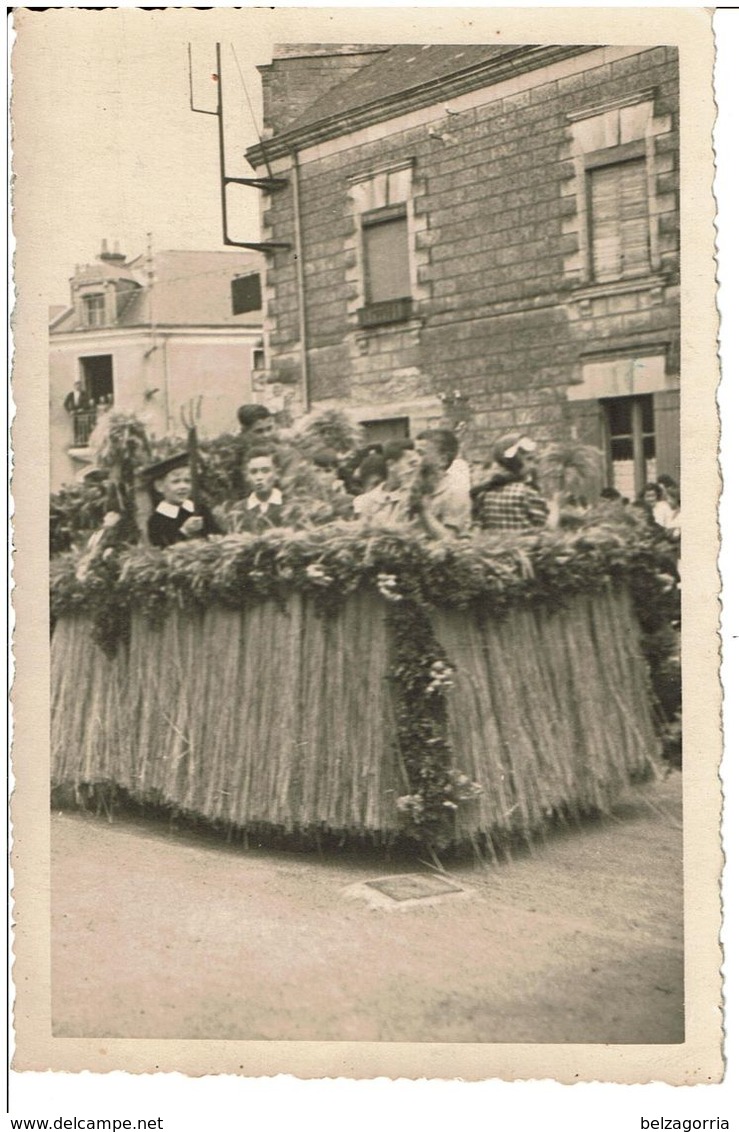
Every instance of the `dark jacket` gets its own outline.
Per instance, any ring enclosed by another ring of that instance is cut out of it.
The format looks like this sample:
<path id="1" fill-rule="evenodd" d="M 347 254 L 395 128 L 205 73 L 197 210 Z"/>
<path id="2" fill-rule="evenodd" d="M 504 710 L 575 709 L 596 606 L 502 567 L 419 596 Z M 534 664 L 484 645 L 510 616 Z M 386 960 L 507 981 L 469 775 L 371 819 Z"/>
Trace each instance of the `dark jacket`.
<path id="1" fill-rule="evenodd" d="M 193 504 L 188 500 L 178 508 L 162 501 L 148 519 L 147 530 L 150 543 L 154 546 L 164 548 L 179 542 L 190 541 L 191 538 L 200 538 L 221 532 L 211 512 L 205 505 L 201 505 L 196 512 Z M 189 538 L 181 530 L 182 525 L 196 514 L 204 520 L 202 530 Z"/>
<path id="2" fill-rule="evenodd" d="M 63 404 L 64 409 L 70 413 L 80 411 L 90 411 L 94 406 L 92 401 L 87 391 L 83 389 L 80 392 L 77 402 L 75 404 L 75 395 L 74 391 L 70 391 L 65 398 Z"/>

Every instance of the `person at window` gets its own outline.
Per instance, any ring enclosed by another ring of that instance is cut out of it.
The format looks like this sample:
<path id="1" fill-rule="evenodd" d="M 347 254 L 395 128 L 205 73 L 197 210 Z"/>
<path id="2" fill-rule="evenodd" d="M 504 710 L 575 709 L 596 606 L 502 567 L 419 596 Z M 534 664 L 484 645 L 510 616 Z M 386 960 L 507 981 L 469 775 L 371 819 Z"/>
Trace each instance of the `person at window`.
<path id="1" fill-rule="evenodd" d="M 255 443 L 262 445 L 276 439 L 276 421 L 274 415 L 262 404 L 248 404 L 240 407 L 237 413 L 237 417 L 240 427 L 242 440 L 246 446 Z"/>
<path id="2" fill-rule="evenodd" d="M 202 503 L 197 508 L 190 498 L 191 482 L 188 452 L 183 452 L 150 466 L 144 474 L 151 487 L 153 495 L 158 501 L 147 523 L 147 532 L 150 543 L 154 546 L 164 548 L 176 543 L 220 533 L 219 527 L 208 508 Z"/>
<path id="3" fill-rule="evenodd" d="M 93 408 L 93 403 L 81 379 L 76 379 L 73 388 L 66 396 L 63 403 L 64 409 L 71 414 L 79 412 L 86 412 Z"/>
<path id="4" fill-rule="evenodd" d="M 283 494 L 277 485 L 278 475 L 274 451 L 268 447 L 252 449 L 245 457 L 243 472 L 245 481 L 251 490 L 246 500 L 244 522 L 244 529 L 255 534 L 283 525 Z"/>
<path id="5" fill-rule="evenodd" d="M 531 438 L 517 434 L 510 434 L 498 439 L 493 448 L 494 468 L 491 475 L 483 482 L 472 489 L 473 513 L 482 530 L 495 530 L 510 531 L 544 527 L 547 523 L 549 513 L 547 503 L 536 485 L 536 444 Z"/>
<path id="6" fill-rule="evenodd" d="M 458 456 L 459 443 L 454 431 L 446 429 L 431 429 L 420 432 L 416 446 L 422 457 L 420 473 L 415 482 L 411 494 L 411 515 L 416 517 L 421 528 L 429 535 L 439 538 L 468 533 L 471 526 L 471 504 L 468 481 L 453 470 L 453 465 Z"/>

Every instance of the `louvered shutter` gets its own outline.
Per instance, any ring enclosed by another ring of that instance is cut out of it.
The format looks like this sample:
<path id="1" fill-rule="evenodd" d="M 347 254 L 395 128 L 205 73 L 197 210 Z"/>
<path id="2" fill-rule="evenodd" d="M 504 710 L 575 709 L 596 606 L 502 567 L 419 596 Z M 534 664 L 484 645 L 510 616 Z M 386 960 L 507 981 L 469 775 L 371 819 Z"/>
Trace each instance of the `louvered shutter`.
<path id="1" fill-rule="evenodd" d="M 591 236 L 593 277 L 597 280 L 614 279 L 649 271 L 649 238 L 646 166 L 643 158 L 590 169 Z"/>
<path id="2" fill-rule="evenodd" d="M 680 440 L 679 417 L 679 390 L 666 390 L 654 394 L 654 421 L 657 470 L 659 474 L 669 474 L 679 482 L 680 476 Z"/>
<path id="3" fill-rule="evenodd" d="M 411 293 L 407 217 L 403 215 L 364 226 L 365 281 L 367 303 L 375 303 L 409 297 Z"/>

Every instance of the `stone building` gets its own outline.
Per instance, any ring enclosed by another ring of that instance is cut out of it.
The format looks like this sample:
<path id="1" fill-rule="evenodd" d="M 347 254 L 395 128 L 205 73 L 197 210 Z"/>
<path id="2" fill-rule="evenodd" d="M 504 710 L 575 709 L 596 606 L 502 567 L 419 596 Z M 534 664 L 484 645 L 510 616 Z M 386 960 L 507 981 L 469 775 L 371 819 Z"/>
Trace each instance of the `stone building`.
<path id="1" fill-rule="evenodd" d="M 105 244 L 93 263 L 78 267 L 70 281 L 70 306 L 52 308 L 50 322 L 50 445 L 52 490 L 75 477 L 93 457 L 88 441 L 101 412 L 113 407 L 143 417 L 154 435 L 183 431 L 182 409 L 200 398 L 199 432 L 207 436 L 237 430 L 236 411 L 240 405 L 255 399 L 254 390 L 263 374 L 261 280 L 264 260 L 254 252 L 214 251 L 164 251 L 130 260 Z M 77 409 L 70 397 L 76 386 L 82 407 Z"/>
<path id="2" fill-rule="evenodd" d="M 679 474 L 679 393 L 678 57 L 674 48 L 474 45 L 296 45 L 279 50 L 263 72 L 264 142 L 247 150 L 248 161 L 265 181 L 261 238 L 278 246 L 269 253 L 265 278 L 267 374 L 299 408 L 343 405 L 378 439 L 405 434 L 440 418 L 442 397 L 469 412 L 468 456 L 483 457 L 495 435 L 521 427 L 539 439 L 573 439 L 597 445 L 604 453 L 604 478 L 630 496 L 657 473 Z"/>

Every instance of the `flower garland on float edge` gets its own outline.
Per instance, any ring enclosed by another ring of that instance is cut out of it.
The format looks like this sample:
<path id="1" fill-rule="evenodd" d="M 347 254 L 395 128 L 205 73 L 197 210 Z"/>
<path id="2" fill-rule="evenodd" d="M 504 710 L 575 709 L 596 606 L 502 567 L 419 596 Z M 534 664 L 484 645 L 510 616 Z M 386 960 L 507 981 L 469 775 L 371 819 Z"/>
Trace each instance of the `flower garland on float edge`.
<path id="1" fill-rule="evenodd" d="M 391 675 L 395 697 L 398 748 L 408 793 L 396 799 L 396 806 L 402 816 L 406 834 L 432 848 L 446 848 L 454 839 L 455 815 L 460 805 L 480 796 L 483 787 L 452 767 L 452 752 L 448 739 L 446 691 L 453 685 L 454 672 L 435 636 L 428 612 L 421 603 L 404 598 L 393 575 L 381 574 L 377 580 L 378 591 L 389 602 L 388 619 L 392 631 L 393 651 Z"/>

